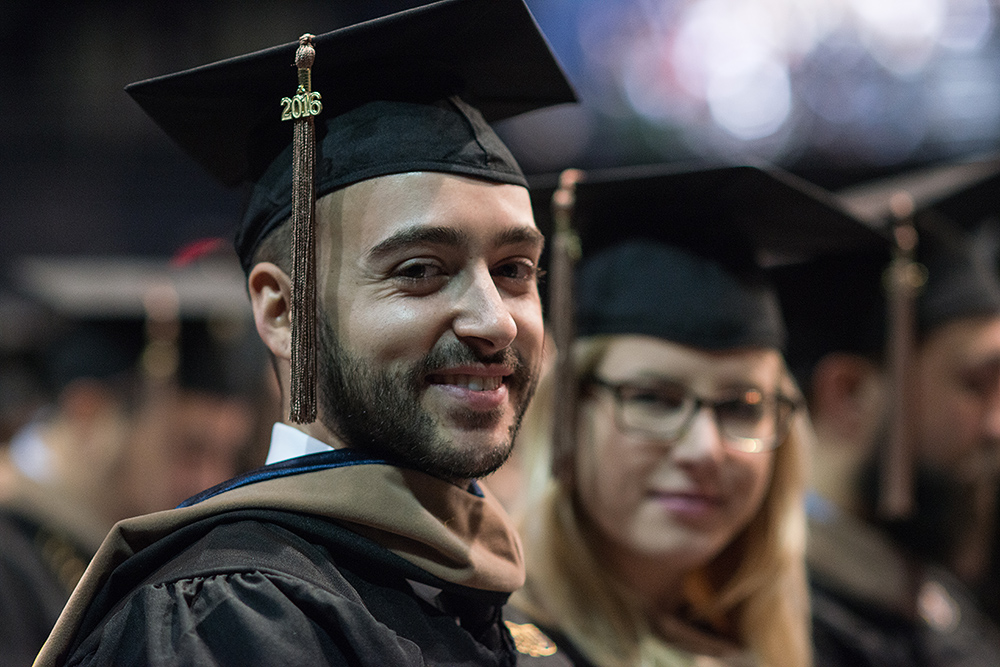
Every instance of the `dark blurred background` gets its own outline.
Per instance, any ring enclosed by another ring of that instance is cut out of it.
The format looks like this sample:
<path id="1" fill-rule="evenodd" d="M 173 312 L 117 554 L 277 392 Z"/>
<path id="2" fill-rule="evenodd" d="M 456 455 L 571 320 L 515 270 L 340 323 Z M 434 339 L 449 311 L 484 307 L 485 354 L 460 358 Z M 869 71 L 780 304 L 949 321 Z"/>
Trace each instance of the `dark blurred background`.
<path id="1" fill-rule="evenodd" d="M 750 156 L 771 161 L 833 189 L 920 165 L 994 151 L 1000 142 L 1000 4 L 990 0 L 527 0 L 582 97 L 583 106 L 536 112 L 500 128 L 529 173 L 569 166 L 592 167 L 704 158 L 734 162 Z M 41 254 L 117 254 L 165 256 L 196 237 L 230 235 L 241 201 L 238 193 L 224 191 L 168 141 L 122 91 L 124 84 L 296 39 L 303 32 L 320 32 L 421 2 L 400 0 L 301 2 L 290 0 L 38 2 L 0 0 L 0 294 L 13 292 L 19 257 Z M 0 315 L 0 328 L 14 326 L 10 316 Z"/>

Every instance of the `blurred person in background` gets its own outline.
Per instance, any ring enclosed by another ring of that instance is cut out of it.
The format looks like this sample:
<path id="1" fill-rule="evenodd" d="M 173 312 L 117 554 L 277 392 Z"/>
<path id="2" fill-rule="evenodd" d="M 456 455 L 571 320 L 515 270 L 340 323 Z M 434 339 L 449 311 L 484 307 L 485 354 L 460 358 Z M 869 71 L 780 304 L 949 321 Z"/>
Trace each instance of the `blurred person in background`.
<path id="1" fill-rule="evenodd" d="M 1000 433 L 1000 279 L 997 265 L 1000 236 L 1000 162 L 984 161 L 937 168 L 859 187 L 847 196 L 848 207 L 877 227 L 890 221 L 889 206 L 895 206 L 904 244 L 915 228 L 916 254 L 898 252 L 893 266 L 912 277 L 902 283 L 890 277 L 890 252 L 850 254 L 777 270 L 774 276 L 790 328 L 788 360 L 806 395 L 817 435 L 810 506 L 809 566 L 813 589 L 816 660 L 818 666 L 1000 665 L 1000 634 L 981 610 L 997 613 L 998 590 L 985 588 L 995 527 Z M 886 457 L 891 443 L 902 444 L 904 455 L 893 461 Z M 887 490 L 908 479 L 896 497 Z"/>
<path id="2" fill-rule="evenodd" d="M 40 350 L 46 342 L 51 323 L 41 307 L 18 295 L 0 292 L 0 320 L 6 324 L 0 328 L 0 452 L 4 449 L 15 432 L 19 430 L 45 402 L 45 394 L 42 381 Z"/>
<path id="3" fill-rule="evenodd" d="M 579 225 L 584 255 L 575 284 L 577 341 L 573 343 L 571 377 L 548 373 L 525 422 L 522 457 L 528 462 L 522 526 L 529 580 L 511 602 L 561 648 L 575 647 L 577 664 L 598 666 L 751 665 L 802 667 L 810 664 L 809 616 L 805 570 L 805 492 L 808 430 L 795 385 L 783 361 L 784 329 L 775 294 L 763 278 L 760 254 L 813 254 L 832 246 L 875 243 L 875 235 L 828 202 L 833 197 L 777 170 L 739 167 L 688 171 L 656 168 L 585 174 L 575 187 L 574 224 Z M 562 401 L 574 405 L 575 429 L 555 412 Z M 542 212 L 552 191 L 543 189 L 535 192 Z M 558 443 L 557 434 L 571 428 L 571 440 Z"/>
<path id="4" fill-rule="evenodd" d="M 270 419 L 266 356 L 254 334 L 249 309 L 234 313 L 229 303 L 245 305 L 240 282 L 213 282 L 215 293 L 193 295 L 183 289 L 186 274 L 202 275 L 204 268 L 172 269 L 149 262 L 110 260 L 36 260 L 23 274 L 28 292 L 56 312 L 51 339 L 41 357 L 52 400 L 14 435 L 0 467 L 0 665 L 30 665 L 84 569 L 113 524 L 127 517 L 168 509 L 197 493 L 262 463 Z M 148 312 L 149 299 L 160 299 L 164 309 L 156 318 Z M 234 261 L 231 266 L 238 278 L 242 275 Z"/>

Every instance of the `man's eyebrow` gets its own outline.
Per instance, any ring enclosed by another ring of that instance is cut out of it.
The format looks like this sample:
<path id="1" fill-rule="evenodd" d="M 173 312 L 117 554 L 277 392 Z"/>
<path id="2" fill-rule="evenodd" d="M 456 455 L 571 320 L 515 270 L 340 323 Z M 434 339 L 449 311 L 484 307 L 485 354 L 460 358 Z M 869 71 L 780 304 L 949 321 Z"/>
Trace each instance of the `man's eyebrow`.
<path id="1" fill-rule="evenodd" d="M 407 247 L 424 243 L 429 244 L 457 247 L 462 245 L 468 241 L 468 235 L 464 232 L 451 227 L 410 227 L 396 233 L 380 242 L 370 249 L 367 254 L 370 258 L 375 259 Z"/>
<path id="2" fill-rule="evenodd" d="M 465 231 L 451 227 L 412 227 L 400 231 L 378 243 L 367 252 L 368 258 L 375 259 L 414 245 L 425 244 L 444 245 L 452 247 L 458 247 L 469 242 L 469 236 Z M 535 227 L 515 227 L 503 231 L 496 235 L 493 241 L 497 247 L 529 243 L 542 246 L 545 240 L 543 234 Z"/>
<path id="3" fill-rule="evenodd" d="M 507 229 L 498 234 L 494 241 L 497 246 L 504 246 L 530 243 L 531 244 L 544 245 L 545 239 L 544 235 L 535 227 L 516 227 Z"/>

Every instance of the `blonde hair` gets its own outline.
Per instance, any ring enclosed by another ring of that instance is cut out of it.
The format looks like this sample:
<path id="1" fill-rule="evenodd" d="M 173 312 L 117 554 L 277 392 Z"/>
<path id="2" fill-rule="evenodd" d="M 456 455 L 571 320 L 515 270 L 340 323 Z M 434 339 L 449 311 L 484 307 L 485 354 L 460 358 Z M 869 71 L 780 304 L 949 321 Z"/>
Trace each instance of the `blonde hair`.
<path id="1" fill-rule="evenodd" d="M 626 592 L 602 566 L 587 535 L 588 528 L 573 487 L 550 474 L 553 384 L 551 375 L 544 378 L 524 422 L 520 445 L 526 468 L 524 510 L 520 520 L 528 571 L 528 584 L 511 600 L 539 622 L 564 634 L 592 661 L 602 667 L 693 665 L 696 657 L 662 640 Z M 771 481 L 759 512 L 723 552 L 684 582 L 683 596 L 691 612 L 687 620 L 706 625 L 755 657 L 765 667 L 804 667 L 812 663 L 807 590 L 804 561 L 806 530 L 804 503 L 807 449 L 810 431 L 804 415 L 799 410 L 788 438 L 776 450 Z M 577 341 L 574 351 L 577 378 L 591 374 L 602 359 L 613 338 L 599 337 Z M 786 371 L 786 381 L 794 390 L 794 383 Z"/>

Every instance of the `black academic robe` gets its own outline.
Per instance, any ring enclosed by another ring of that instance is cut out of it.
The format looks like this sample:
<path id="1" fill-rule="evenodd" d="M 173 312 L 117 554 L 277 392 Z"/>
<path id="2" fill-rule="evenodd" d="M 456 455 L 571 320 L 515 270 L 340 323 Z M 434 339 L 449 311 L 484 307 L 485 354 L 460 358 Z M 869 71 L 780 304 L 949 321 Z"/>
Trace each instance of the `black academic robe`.
<path id="1" fill-rule="evenodd" d="M 429 665 L 515 665 L 519 654 L 501 614 L 502 604 L 523 579 L 520 543 L 498 503 L 490 497 L 347 449 L 302 457 L 264 468 L 193 499 L 186 507 L 119 523 L 100 550 L 39 657 L 38 665 Z"/>
<path id="2" fill-rule="evenodd" d="M 984 667 L 1000 665 L 1000 632 L 977 607 L 969 593 L 958 580 L 942 570 L 915 561 L 908 557 L 883 535 L 869 526 L 842 514 L 824 511 L 820 516 L 811 518 L 808 562 L 812 597 L 815 667 Z"/>
<path id="3" fill-rule="evenodd" d="M 72 501 L 58 490 L 38 484 L 20 474 L 6 457 L 0 456 L 0 667 L 29 667 L 49 634 L 88 562 L 97 550 L 107 530 L 87 509 Z"/>
<path id="4" fill-rule="evenodd" d="M 72 572 L 78 568 L 80 573 L 90 556 L 66 536 L 31 517 L 9 508 L 0 508 L 0 667 L 29 667 L 55 623 L 75 584 Z"/>

